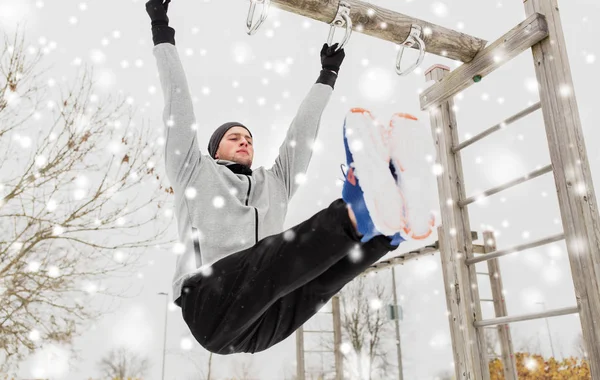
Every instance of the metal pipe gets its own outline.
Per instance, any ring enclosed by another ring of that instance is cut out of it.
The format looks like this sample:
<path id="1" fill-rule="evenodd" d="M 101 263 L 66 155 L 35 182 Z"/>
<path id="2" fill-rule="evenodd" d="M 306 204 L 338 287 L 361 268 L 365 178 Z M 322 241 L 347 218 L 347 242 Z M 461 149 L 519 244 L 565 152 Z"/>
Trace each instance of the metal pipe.
<path id="1" fill-rule="evenodd" d="M 165 376 L 165 369 L 166 347 L 167 329 L 168 307 L 169 301 L 169 297 L 168 293 L 163 292 L 159 292 L 158 295 L 163 295 L 165 296 L 166 304 L 165 308 L 164 329 L 163 345 L 162 364 L 162 374 L 161 379 L 164 380 Z"/>
<path id="2" fill-rule="evenodd" d="M 465 263 L 468 265 L 472 265 L 481 262 L 504 256 L 512 253 L 521 251 L 537 247 L 543 245 L 558 241 L 564 239 L 564 233 L 559 233 L 561 234 L 554 235 L 547 238 L 506 249 L 497 251 L 487 254 L 471 258 L 466 260 Z"/>
<path id="3" fill-rule="evenodd" d="M 487 326 L 494 326 L 506 324 L 515 322 L 538 319 L 549 317 L 560 316 L 579 313 L 578 306 L 573 307 L 563 308 L 549 311 L 527 314 L 520 315 L 516 316 L 511 316 L 495 318 L 487 320 L 477 321 L 474 324 L 475 327 L 479 328 Z"/>
<path id="4" fill-rule="evenodd" d="M 541 104 L 542 103 L 538 102 L 531 106 L 508 118 L 502 122 L 492 127 L 469 139 L 453 147 L 452 148 L 452 152 L 455 153 L 469 146 L 495 132 L 515 122 L 537 110 L 541 108 Z"/>
<path id="5" fill-rule="evenodd" d="M 539 169 L 534 171 L 521 177 L 499 186 L 488 190 L 479 195 L 472 196 L 466 199 L 458 201 L 458 206 L 463 207 L 472 203 L 473 203 L 479 199 L 484 198 L 502 191 L 520 184 L 527 181 L 535 178 L 544 174 L 552 171 L 552 166 L 551 164 Z"/>

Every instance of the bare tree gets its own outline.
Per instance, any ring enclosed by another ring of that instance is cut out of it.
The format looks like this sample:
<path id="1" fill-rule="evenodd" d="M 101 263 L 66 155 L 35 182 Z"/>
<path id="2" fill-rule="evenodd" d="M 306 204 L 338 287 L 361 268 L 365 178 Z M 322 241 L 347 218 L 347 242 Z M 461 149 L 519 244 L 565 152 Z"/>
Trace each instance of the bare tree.
<path id="1" fill-rule="evenodd" d="M 160 229 L 157 221 L 162 205 L 173 192 L 171 188 L 163 187 L 154 167 L 160 148 L 147 128 L 136 128 L 132 120 L 133 112 L 126 100 L 100 99 L 94 94 L 95 84 L 87 68 L 78 73 L 76 83 L 56 100 L 47 97 L 48 85 L 43 83 L 38 64 L 42 57 L 41 53 L 30 59 L 31 50 L 18 32 L 12 42 L 5 35 L 0 60 L 0 371 L 6 371 L 45 343 L 69 343 L 77 334 L 78 326 L 101 315 L 101 311 L 92 309 L 90 299 L 96 295 L 123 296 L 112 292 L 101 282 L 109 276 L 130 276 L 143 249 L 156 246 L 164 236 L 169 224 Z M 139 232 L 145 227 L 146 237 Z"/>
<path id="2" fill-rule="evenodd" d="M 236 359 L 234 367 L 234 377 L 230 378 L 233 380 L 256 380 L 260 378 L 252 374 L 256 372 L 254 365 L 253 360 L 251 356 L 247 356 Z"/>
<path id="3" fill-rule="evenodd" d="M 582 333 L 579 333 L 576 339 L 575 340 L 575 349 L 578 357 L 583 359 L 587 359 L 588 355 L 585 346 Z"/>
<path id="4" fill-rule="evenodd" d="M 200 348 L 188 351 L 184 352 L 179 351 L 177 352 L 173 352 L 172 354 L 182 357 L 193 364 L 195 368 L 195 372 L 189 376 L 189 380 L 213 380 L 214 378 L 212 373 L 213 357 L 213 353 Z M 202 353 L 207 353 L 208 355 L 207 360 Z"/>
<path id="5" fill-rule="evenodd" d="M 494 358 L 501 357 L 501 352 L 499 335 L 497 327 L 493 329 L 486 328 L 484 331 L 486 345 L 487 353 L 489 357 Z"/>
<path id="6" fill-rule="evenodd" d="M 451 371 L 447 370 L 445 370 L 438 372 L 438 373 L 434 379 L 435 380 L 452 380 L 454 379 L 454 375 Z"/>
<path id="7" fill-rule="evenodd" d="M 111 350 L 106 356 L 102 358 L 98 364 L 99 368 L 103 375 L 113 380 L 140 379 L 146 374 L 150 366 L 148 359 L 140 356 L 128 348 L 120 347 L 121 348 Z"/>
<path id="8" fill-rule="evenodd" d="M 517 352 L 533 354 L 541 354 L 542 350 L 541 351 L 541 346 L 539 338 L 539 334 L 534 335 L 536 336 L 521 337 L 517 343 L 515 348 Z"/>
<path id="9" fill-rule="evenodd" d="M 381 340 L 382 336 L 393 336 L 391 326 L 385 314 L 385 310 L 382 306 L 390 302 L 390 298 L 386 291 L 385 286 L 378 282 L 367 282 L 364 276 L 360 276 L 344 288 L 340 293 L 342 320 L 342 328 L 344 339 L 348 341 L 352 349 L 350 353 L 345 353 L 346 362 L 345 367 L 354 372 L 356 377 L 361 379 L 382 378 L 387 374 L 390 364 L 388 357 L 389 350 L 385 348 Z"/>

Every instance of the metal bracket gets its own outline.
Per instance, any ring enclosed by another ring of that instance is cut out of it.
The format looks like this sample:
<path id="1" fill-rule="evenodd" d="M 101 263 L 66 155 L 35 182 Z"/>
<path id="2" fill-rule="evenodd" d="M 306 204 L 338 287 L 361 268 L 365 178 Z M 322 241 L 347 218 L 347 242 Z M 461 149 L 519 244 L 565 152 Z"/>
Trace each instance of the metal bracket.
<path id="1" fill-rule="evenodd" d="M 341 49 L 346 45 L 349 40 L 352 33 L 352 21 L 350 17 L 350 13 L 351 7 L 349 3 L 345 1 L 341 0 L 338 8 L 337 13 L 334 19 L 330 24 L 330 30 L 327 42 L 329 46 L 333 46 L 333 39 L 335 32 L 335 27 L 341 27 L 345 25 L 346 29 L 345 35 L 341 43 L 336 50 L 337 51 Z"/>
<path id="2" fill-rule="evenodd" d="M 247 18 L 247 31 L 248 35 L 253 35 L 264 22 L 268 16 L 268 12 L 270 4 L 270 0 L 250 0 L 250 7 L 249 12 Z M 262 12 L 260 17 L 255 25 L 253 25 L 255 8 L 257 3 L 263 4 Z"/>
<path id="3" fill-rule="evenodd" d="M 406 39 L 400 46 L 396 62 L 396 70 L 397 74 L 401 76 L 405 76 L 409 74 L 415 70 L 422 62 L 424 58 L 425 52 L 425 43 L 421 38 L 422 32 L 422 28 L 418 25 L 412 25 L 409 35 Z M 401 70 L 401 62 L 405 47 L 411 47 L 415 44 L 418 44 L 419 48 L 419 56 L 415 64 L 414 64 L 405 70 Z"/>

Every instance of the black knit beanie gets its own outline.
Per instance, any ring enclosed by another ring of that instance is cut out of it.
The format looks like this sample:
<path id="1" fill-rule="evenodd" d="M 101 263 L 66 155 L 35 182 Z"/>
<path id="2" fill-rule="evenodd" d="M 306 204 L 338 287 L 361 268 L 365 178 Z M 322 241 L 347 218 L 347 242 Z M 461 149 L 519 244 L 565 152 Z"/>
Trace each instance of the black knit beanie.
<path id="1" fill-rule="evenodd" d="M 218 128 L 214 132 L 211 137 L 208 146 L 208 151 L 211 157 L 215 158 L 219 145 L 222 139 L 228 130 L 232 128 L 237 126 L 245 128 L 249 133 L 251 137 L 253 137 L 251 132 L 242 124 L 238 122 L 229 122 L 222 125 Z"/>

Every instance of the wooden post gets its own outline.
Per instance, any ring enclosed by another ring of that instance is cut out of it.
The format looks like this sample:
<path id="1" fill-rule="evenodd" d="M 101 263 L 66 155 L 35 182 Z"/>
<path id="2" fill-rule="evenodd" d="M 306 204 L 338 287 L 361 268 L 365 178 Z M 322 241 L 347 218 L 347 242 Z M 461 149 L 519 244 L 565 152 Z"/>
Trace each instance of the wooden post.
<path id="1" fill-rule="evenodd" d="M 343 0 L 351 6 L 350 15 L 353 22 L 353 31 L 363 33 L 378 38 L 400 44 L 406 40 L 413 24 L 421 26 L 426 33 L 422 36 L 427 52 L 465 62 L 471 61 L 479 51 L 483 49 L 487 41 L 437 25 L 361 1 L 355 0 Z M 329 24 L 333 21 L 338 10 L 339 1 L 323 0 L 271 0 L 272 4 L 286 11 Z"/>
<path id="2" fill-rule="evenodd" d="M 303 325 L 297 329 L 296 334 L 296 361 L 297 371 L 296 380 L 305 380 L 305 372 L 304 349 L 304 336 Z"/>
<path id="3" fill-rule="evenodd" d="M 452 147 L 458 144 L 457 125 L 453 109 L 453 100 L 449 99 L 436 106 L 429 109 L 433 137 L 436 145 L 438 162 L 443 172 L 437 177 L 439 198 L 441 207 L 441 226 L 438 231 L 448 309 L 450 313 L 450 327 L 452 338 L 455 363 L 456 379 L 483 380 L 489 379 L 484 330 L 475 328 L 474 322 L 481 319 L 481 314 L 475 267 L 466 265 L 465 259 L 473 257 L 473 248 L 468 209 L 459 207 L 458 202 L 466 197 L 460 152 L 453 153 Z M 437 64 L 425 72 L 427 81 L 433 80 L 440 82 L 448 73 L 450 68 Z"/>
<path id="4" fill-rule="evenodd" d="M 505 380 L 518 380 L 517 370 L 513 348 L 511 333 L 509 324 L 497 326 L 499 339 L 501 345 L 502 359 Z M 487 261 L 492 293 L 492 297 L 494 301 L 495 317 L 504 317 L 508 315 L 503 290 L 503 284 L 500 269 L 499 260 L 497 258 Z M 496 250 L 496 243 L 494 235 L 490 230 L 483 233 L 484 245 L 484 249 L 486 253 L 493 252 Z"/>
<path id="5" fill-rule="evenodd" d="M 335 369 L 335 380 L 343 380 L 343 355 L 341 350 L 342 338 L 341 323 L 340 300 L 339 295 L 337 295 L 332 298 L 333 329 L 334 339 L 334 347 Z"/>
<path id="6" fill-rule="evenodd" d="M 561 214 L 576 296 L 580 314 L 583 336 L 593 379 L 600 379 L 600 224 L 597 203 L 580 120 L 559 12 L 557 0 L 524 0 L 527 16 L 537 12 L 546 16 L 550 36 L 532 47 L 535 68 L 539 87 L 540 97 Z"/>

